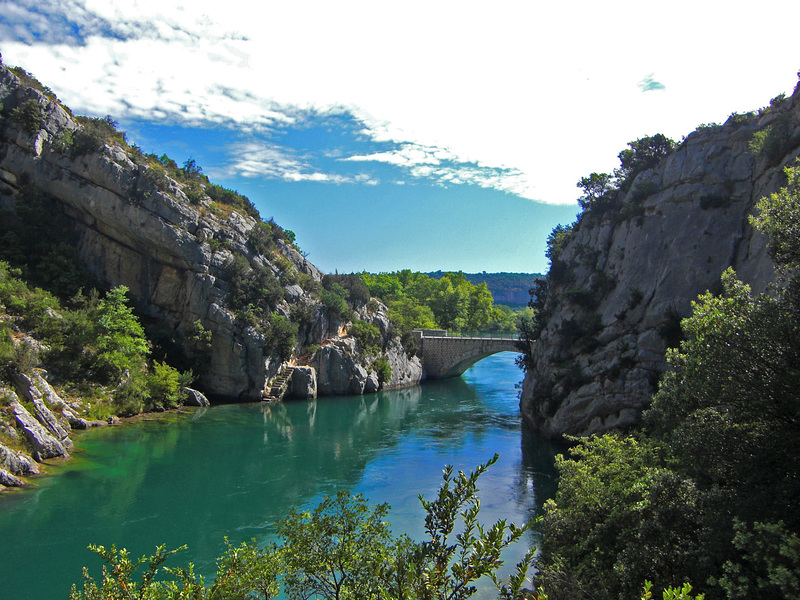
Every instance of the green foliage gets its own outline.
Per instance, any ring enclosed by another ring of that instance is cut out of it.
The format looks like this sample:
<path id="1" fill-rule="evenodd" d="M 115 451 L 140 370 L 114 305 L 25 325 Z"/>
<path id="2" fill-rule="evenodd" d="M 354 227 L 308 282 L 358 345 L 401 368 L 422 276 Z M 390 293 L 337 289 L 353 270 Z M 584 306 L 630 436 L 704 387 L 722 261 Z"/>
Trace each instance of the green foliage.
<path id="1" fill-rule="evenodd" d="M 230 285 L 229 302 L 234 310 L 240 309 L 250 306 L 259 311 L 273 310 L 283 298 L 284 291 L 277 279 L 269 268 L 262 266 L 258 263 L 249 263 L 244 256 L 237 254 L 225 265 Z"/>
<path id="2" fill-rule="evenodd" d="M 31 99 L 26 101 L 11 111 L 10 117 L 19 123 L 23 130 L 32 135 L 36 134 L 41 129 L 43 120 L 41 108 L 36 99 Z"/>
<path id="3" fill-rule="evenodd" d="M 237 192 L 215 184 L 209 184 L 205 186 L 205 192 L 212 200 L 232 207 L 243 212 L 248 215 L 260 221 L 260 214 L 256 208 L 246 196 L 242 195 Z M 273 228 L 278 227 L 271 218 L 269 222 Z"/>
<path id="4" fill-rule="evenodd" d="M 357 274 L 337 274 L 333 275 L 324 275 L 322 283 L 324 289 L 331 290 L 335 284 L 340 286 L 346 293 L 344 297 L 348 304 L 352 309 L 363 307 L 371 299 L 370 291 L 361 276 Z"/>
<path id="5" fill-rule="evenodd" d="M 291 357 L 297 342 L 296 337 L 298 329 L 290 320 L 277 312 L 273 312 L 269 318 L 269 324 L 265 331 L 265 344 L 263 351 L 266 356 L 275 353 L 283 361 L 287 361 Z"/>
<path id="6" fill-rule="evenodd" d="M 778 264 L 793 267 L 800 265 L 800 222 L 797 217 L 800 213 L 800 161 L 796 161 L 795 165 L 786 167 L 784 171 L 788 181 L 787 185 L 778 192 L 761 199 L 756 206 L 757 215 L 749 217 L 752 224 L 770 237 L 769 249 L 770 255 Z"/>
<path id="7" fill-rule="evenodd" d="M 294 599 L 319 597 L 331 600 L 342 598 L 365 599 L 380 598 L 384 583 L 382 575 L 390 559 L 391 537 L 390 530 L 385 520 L 389 505 L 383 504 L 370 508 L 360 495 L 351 496 L 349 492 L 343 491 L 334 496 L 326 498 L 314 511 L 299 513 L 293 509 L 278 527 L 278 533 L 284 538 L 285 584 L 289 597 Z"/>
<path id="8" fill-rule="evenodd" d="M 778 163 L 791 149 L 793 145 L 792 134 L 792 127 L 789 113 L 783 113 L 776 118 L 770 125 L 754 133 L 749 143 L 749 147 L 750 151 L 753 155 L 765 158 L 768 164 L 773 165 Z"/>
<path id="9" fill-rule="evenodd" d="M 543 545 L 540 563 L 541 583 L 551 599 L 572 598 L 575 590 L 591 590 L 591 598 L 633 598 L 646 578 L 657 576 L 659 586 L 678 585 L 692 569 L 694 545 L 699 543 L 697 525 L 698 515 L 697 494 L 691 481 L 683 479 L 667 468 L 657 447 L 612 434 L 583 440 L 570 451 L 571 458 L 557 457 L 557 466 L 560 472 L 559 488 L 555 500 L 547 501 L 542 525 Z"/>
<path id="10" fill-rule="evenodd" d="M 612 175 L 605 173 L 593 173 L 587 177 L 583 177 L 576 185 L 583 191 L 583 195 L 578 199 L 579 204 L 583 209 L 587 209 L 594 203 L 602 198 L 614 189 L 612 182 Z"/>
<path id="11" fill-rule="evenodd" d="M 730 600 L 742 600 L 754 598 L 800 598 L 800 536 L 795 532 L 788 531 L 782 521 L 771 523 L 755 522 L 752 528 L 735 519 L 734 526 L 735 533 L 733 544 L 737 552 L 735 557 L 725 563 L 724 574 L 717 583 L 721 586 Z"/>
<path id="12" fill-rule="evenodd" d="M 118 286 L 110 291 L 99 303 L 97 311 L 98 322 L 97 355 L 94 366 L 107 382 L 117 381 L 125 374 L 140 371 L 150 351 L 143 328 L 130 307 L 127 300 L 128 287 Z"/>
<path id="13" fill-rule="evenodd" d="M 435 499 L 429 501 L 419 498 L 426 511 L 425 525 L 427 540 L 417 544 L 406 536 L 393 537 L 386 520 L 389 508 L 386 504 L 369 507 L 361 496 L 344 491 L 326 498 L 314 510 L 301 512 L 293 510 L 277 526 L 281 542 L 260 548 L 255 540 L 235 547 L 226 541 L 227 551 L 217 560 L 217 579 L 209 586 L 195 575 L 192 565 L 187 568 L 164 567 L 165 561 L 179 550 L 165 552 L 161 545 L 153 556 L 132 561 L 126 550 L 89 546 L 105 560 L 100 583 L 96 583 L 85 568 L 83 591 L 72 586 L 70 600 L 113 600 L 125 598 L 219 600 L 234 598 L 276 599 L 281 590 L 292 600 L 315 598 L 331 600 L 463 600 L 475 594 L 475 581 L 489 577 L 497 586 L 501 599 L 510 600 L 520 598 L 533 552 L 529 553 L 517 567 L 515 575 L 507 582 L 500 581 L 495 572 L 503 564 L 500 556 L 503 549 L 521 539 L 527 529 L 501 520 L 487 527 L 479 521 L 480 504 L 477 494 L 477 478 L 497 460 L 496 456 L 470 473 L 454 472 L 451 466 L 445 468 L 443 482 Z"/>
<path id="14" fill-rule="evenodd" d="M 346 292 L 341 289 L 339 294 L 335 289 L 331 290 L 322 289 L 320 293 L 322 302 L 330 315 L 347 320 L 351 319 L 353 315 L 352 311 L 348 306 L 346 301 L 343 296 Z"/>
<path id="15" fill-rule="evenodd" d="M 126 549 L 117 550 L 113 545 L 108 550 L 103 546 L 90 545 L 89 549 L 100 556 L 106 564 L 102 570 L 102 576 L 99 586 L 84 568 L 84 589 L 80 593 L 73 584 L 70 594 L 70 600 L 89 600 L 139 598 L 152 598 L 151 592 L 161 587 L 160 583 L 155 581 L 155 577 L 165 561 L 172 555 L 181 550 L 186 546 L 170 551 L 165 551 L 163 545 L 158 547 L 155 554 L 150 557 L 142 557 L 135 561 L 131 560 Z M 133 580 L 134 573 L 146 562 L 147 568 L 138 581 Z M 182 596 L 173 596 L 177 598 Z"/>
<path id="16" fill-rule="evenodd" d="M 545 253 L 546 257 L 553 263 L 559 259 L 566 245 L 574 231 L 574 225 L 567 226 L 559 224 L 552 230 L 547 239 L 547 247 Z"/>
<path id="17" fill-rule="evenodd" d="M 164 408 L 173 408 L 182 405 L 186 395 L 184 389 L 191 379 L 191 372 L 183 375 L 176 369 L 163 362 L 154 361 L 150 372 L 147 378 L 148 396 L 152 406 L 158 405 Z"/>
<path id="18" fill-rule="evenodd" d="M 628 148 L 619 152 L 620 167 L 614 171 L 614 176 L 620 189 L 628 189 L 638 174 L 655 166 L 663 158 L 670 154 L 675 147 L 675 142 L 662 134 L 657 134 L 653 136 L 647 136 L 628 143 Z"/>
<path id="19" fill-rule="evenodd" d="M 349 326 L 348 333 L 355 338 L 361 351 L 366 355 L 374 355 L 380 352 L 382 344 L 382 338 L 381 333 L 378 327 L 362 320 L 356 320 Z"/>
<path id="20" fill-rule="evenodd" d="M 391 380 L 392 374 L 392 368 L 388 361 L 383 357 L 376 360 L 372 365 L 378 376 L 379 385 L 382 387 Z"/>
<path id="21" fill-rule="evenodd" d="M 117 129 L 118 123 L 110 115 L 102 118 L 79 116 L 75 119 L 81 126 L 73 135 L 73 142 L 71 148 L 72 156 L 79 156 L 94 152 L 101 151 L 105 144 L 121 143 L 124 147 L 127 143 L 126 133 Z"/>

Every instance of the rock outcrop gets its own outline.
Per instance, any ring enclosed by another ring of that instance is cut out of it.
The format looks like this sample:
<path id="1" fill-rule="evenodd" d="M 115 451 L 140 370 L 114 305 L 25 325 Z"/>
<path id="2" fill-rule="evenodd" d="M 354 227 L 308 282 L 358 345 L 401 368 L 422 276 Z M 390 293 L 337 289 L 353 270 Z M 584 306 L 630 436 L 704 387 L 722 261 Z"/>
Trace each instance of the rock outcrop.
<path id="1" fill-rule="evenodd" d="M 77 148 L 74 142 L 83 130 L 81 124 L 53 98 L 21 82 L 13 72 L 0 65 L 0 99 L 6 116 L 0 124 L 0 208 L 12 210 L 31 186 L 46 197 L 55 210 L 66 216 L 77 234 L 77 251 L 92 274 L 109 287 L 125 285 L 145 316 L 166 324 L 178 339 L 189 340 L 198 326 L 210 334 L 210 360 L 206 360 L 197 385 L 211 398 L 258 402 L 288 357 L 279 355 L 270 344 L 269 315 L 276 314 L 293 320 L 299 327 L 296 350 L 332 339 L 334 348 L 344 349 L 350 342 L 338 340 L 348 325 L 322 303 L 318 289 L 323 274 L 285 239 L 272 239 L 269 246 L 257 242 L 265 227 L 252 213 L 215 202 L 207 194 L 207 184 L 170 179 L 157 164 L 118 139 L 107 139 L 95 149 Z M 316 359 L 319 392 L 360 394 L 378 390 L 377 378 L 356 358 L 348 360 L 325 351 Z M 245 316 L 232 299 L 232 293 L 241 283 L 241 270 L 237 276 L 236 266 L 258 272 L 279 287 L 277 296 Z M 9 117 L 14 109 L 35 102 L 41 113 L 41 122 L 32 126 Z M 383 384 L 388 387 L 418 383 L 412 364 L 397 360 L 397 377 Z M 397 344 L 385 326 L 386 342 L 393 350 Z"/>
<path id="2" fill-rule="evenodd" d="M 800 154 L 800 95 L 797 90 L 791 98 L 777 101 L 760 115 L 734 115 L 724 125 L 700 127 L 654 167 L 639 174 L 626 191 L 620 191 L 585 211 L 552 261 L 541 336 L 532 346 L 521 396 L 521 410 L 526 423 L 543 436 L 585 435 L 633 425 L 650 401 L 660 374 L 666 369 L 665 350 L 677 340 L 680 318 L 691 313 L 691 303 L 700 294 L 718 289 L 721 273 L 730 266 L 757 292 L 766 290 L 774 275 L 765 240 L 747 221 L 757 200 L 786 184 L 782 169 Z M 758 131 L 768 140 L 761 152 L 754 151 L 750 142 Z"/>

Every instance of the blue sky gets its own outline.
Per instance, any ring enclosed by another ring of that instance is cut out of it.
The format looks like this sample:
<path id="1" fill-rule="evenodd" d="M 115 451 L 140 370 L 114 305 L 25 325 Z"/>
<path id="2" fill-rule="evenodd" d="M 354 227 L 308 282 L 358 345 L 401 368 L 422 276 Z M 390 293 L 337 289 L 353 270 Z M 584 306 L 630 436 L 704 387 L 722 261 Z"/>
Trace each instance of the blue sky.
<path id="1" fill-rule="evenodd" d="M 144 151 L 168 154 L 179 163 L 193 157 L 213 181 L 247 194 L 261 212 L 296 233 L 298 244 L 323 271 L 451 270 L 545 272 L 545 238 L 555 225 L 575 220 L 578 179 L 594 171 L 610 173 L 627 141 L 661 132 L 678 140 L 702 123 L 723 122 L 730 113 L 757 109 L 795 85 L 800 64 L 795 25 L 800 19 L 800 2 L 739 3 L 677 0 L 668 4 L 627 0 L 555 2 L 519 1 L 289 2 L 129 0 L 0 0 L 0 49 L 6 64 L 25 66 L 78 114 L 112 115 Z"/>

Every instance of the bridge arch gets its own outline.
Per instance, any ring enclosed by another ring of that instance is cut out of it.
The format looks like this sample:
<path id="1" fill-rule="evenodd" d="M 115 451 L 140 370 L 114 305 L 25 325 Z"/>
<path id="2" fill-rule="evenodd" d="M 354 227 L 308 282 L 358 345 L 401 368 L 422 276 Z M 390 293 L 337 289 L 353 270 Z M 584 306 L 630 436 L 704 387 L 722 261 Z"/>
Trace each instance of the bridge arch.
<path id="1" fill-rule="evenodd" d="M 439 379 L 460 376 L 471 366 L 482 359 L 494 354 L 505 351 L 519 352 L 516 337 L 452 337 L 444 330 L 415 330 L 420 347 L 423 366 L 426 379 Z"/>

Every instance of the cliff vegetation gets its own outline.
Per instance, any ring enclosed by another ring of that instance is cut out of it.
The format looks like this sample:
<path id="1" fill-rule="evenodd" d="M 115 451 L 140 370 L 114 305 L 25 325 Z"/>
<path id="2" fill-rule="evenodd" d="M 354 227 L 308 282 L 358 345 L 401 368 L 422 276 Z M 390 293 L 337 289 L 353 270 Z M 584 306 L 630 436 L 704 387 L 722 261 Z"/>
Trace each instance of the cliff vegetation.
<path id="1" fill-rule="evenodd" d="M 39 460 L 68 455 L 70 431 L 143 411 L 167 409 L 187 403 L 276 400 L 286 397 L 310 398 L 320 394 L 359 394 L 418 383 L 422 377 L 421 360 L 403 346 L 381 302 L 371 298 L 361 279 L 325 276 L 298 250 L 293 233 L 269 219 L 264 221 L 249 198 L 211 182 L 191 157 L 181 166 L 164 154 L 147 153 L 130 142 L 113 118 L 75 116 L 51 91 L 23 68 L 0 64 L 0 255 L 3 291 L 0 310 L 4 415 L 0 463 L 5 483 L 19 486 L 38 466 L 21 467 L 22 454 Z"/>

